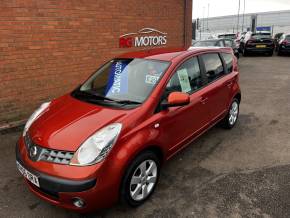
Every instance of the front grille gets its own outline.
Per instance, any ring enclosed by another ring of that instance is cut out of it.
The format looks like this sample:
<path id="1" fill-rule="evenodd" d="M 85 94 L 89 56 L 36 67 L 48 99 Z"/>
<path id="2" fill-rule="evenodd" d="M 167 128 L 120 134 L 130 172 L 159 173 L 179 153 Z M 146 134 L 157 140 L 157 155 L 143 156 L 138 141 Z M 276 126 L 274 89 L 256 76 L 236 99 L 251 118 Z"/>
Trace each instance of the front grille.
<path id="1" fill-rule="evenodd" d="M 74 154 L 73 152 L 60 151 L 43 148 L 42 147 L 42 151 L 39 160 L 41 160 L 49 162 L 64 164 L 69 164 Z"/>
<path id="2" fill-rule="evenodd" d="M 45 148 L 42 147 L 34 143 L 28 133 L 24 136 L 24 139 L 25 143 L 30 159 L 32 159 L 34 161 L 42 161 L 55 163 L 62 164 L 69 164 L 74 154 L 74 152 L 66 151 L 56 150 Z M 36 155 L 32 157 L 30 151 L 32 147 L 36 147 L 37 149 L 37 153 Z"/>

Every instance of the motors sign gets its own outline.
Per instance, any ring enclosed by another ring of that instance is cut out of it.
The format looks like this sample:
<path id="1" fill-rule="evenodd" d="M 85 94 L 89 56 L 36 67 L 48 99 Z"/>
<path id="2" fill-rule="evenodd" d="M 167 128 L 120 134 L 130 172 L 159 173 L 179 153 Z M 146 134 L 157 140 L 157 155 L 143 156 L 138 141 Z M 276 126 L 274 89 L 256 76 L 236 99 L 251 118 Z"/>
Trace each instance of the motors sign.
<path id="1" fill-rule="evenodd" d="M 120 35 L 119 42 L 119 47 L 122 48 L 138 47 L 157 46 L 162 46 L 167 44 L 167 39 L 166 37 L 167 33 L 162 32 L 158 30 L 151 28 L 144 28 L 135 33 L 128 33 L 121 36 Z"/>

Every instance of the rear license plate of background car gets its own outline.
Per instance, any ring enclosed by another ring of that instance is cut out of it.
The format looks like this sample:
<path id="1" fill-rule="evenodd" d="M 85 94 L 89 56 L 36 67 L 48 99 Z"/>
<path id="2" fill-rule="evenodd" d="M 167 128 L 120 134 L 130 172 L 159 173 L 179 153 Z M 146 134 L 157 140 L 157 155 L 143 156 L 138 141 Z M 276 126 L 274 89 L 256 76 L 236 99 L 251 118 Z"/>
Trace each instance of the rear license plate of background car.
<path id="1" fill-rule="evenodd" d="M 256 48 L 265 48 L 267 46 L 265 45 L 256 45 Z"/>
<path id="2" fill-rule="evenodd" d="M 40 187 L 38 177 L 33 174 L 24 168 L 20 163 L 16 161 L 16 164 L 19 171 L 22 175 L 32 183 L 38 187 Z"/>

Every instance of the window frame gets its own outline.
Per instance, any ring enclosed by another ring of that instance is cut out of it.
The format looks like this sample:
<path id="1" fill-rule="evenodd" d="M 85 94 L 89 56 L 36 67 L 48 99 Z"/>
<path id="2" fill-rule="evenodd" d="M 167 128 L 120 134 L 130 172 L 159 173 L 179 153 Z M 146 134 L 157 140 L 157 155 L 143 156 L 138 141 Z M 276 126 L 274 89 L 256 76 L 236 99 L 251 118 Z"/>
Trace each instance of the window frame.
<path id="1" fill-rule="evenodd" d="M 234 71 L 233 69 L 230 73 L 228 70 L 227 65 L 223 56 L 222 53 L 231 55 L 232 56 L 232 60 L 233 64 L 232 62 L 233 68 L 234 70 L 234 56 L 230 53 L 224 52 L 220 52 L 219 54 L 221 59 L 222 59 L 223 64 L 226 71 L 226 75 L 230 74 L 234 72 Z"/>
<path id="2" fill-rule="evenodd" d="M 191 90 L 190 92 L 187 92 L 187 94 L 191 95 L 196 92 L 203 88 L 206 84 L 206 82 L 203 71 L 200 58 L 199 55 L 194 54 L 194 55 L 186 57 L 183 61 L 178 64 L 173 71 L 173 73 L 169 76 L 171 77 L 167 80 L 164 90 L 163 88 L 163 93 L 165 92 L 167 85 L 172 78 L 177 72 L 180 67 L 186 62 L 192 58 L 197 58 L 198 63 L 200 71 L 200 75 L 202 80 L 202 87 L 199 88 L 195 90 Z"/>
<path id="3" fill-rule="evenodd" d="M 206 52 L 202 52 L 195 54 L 193 54 L 185 58 L 184 59 L 184 60 L 177 65 L 176 65 L 172 71 L 173 72 L 169 77 L 166 82 L 166 83 L 161 92 L 162 92 L 159 102 L 157 105 L 154 113 L 160 113 L 158 112 L 162 111 L 161 106 L 162 101 L 164 101 L 164 93 L 166 89 L 166 87 L 168 83 L 175 74 L 181 65 L 191 58 L 197 58 L 200 70 L 202 81 L 202 87 L 187 94 L 191 95 L 203 89 L 228 75 L 232 73 L 233 72 L 228 72 L 225 62 L 221 54 L 221 52 L 227 53 L 228 54 L 232 54 L 227 52 L 221 51 L 204 51 Z M 218 78 L 214 80 L 209 83 L 207 79 L 204 61 L 203 62 L 202 55 L 206 55 L 207 54 L 218 54 L 219 57 L 222 63 L 223 68 L 225 73 L 221 76 Z"/>
<path id="4" fill-rule="evenodd" d="M 233 48 L 234 45 L 233 40 L 229 39 L 224 39 L 225 45 L 225 47 Z M 230 46 L 228 46 L 226 45 L 227 41 L 230 43 Z M 223 53 L 224 53 L 224 52 L 223 51 Z"/>
<path id="5" fill-rule="evenodd" d="M 167 100 L 163 97 L 165 96 L 164 94 L 166 90 L 167 85 L 172 78 L 177 72 L 177 71 L 179 68 L 181 66 L 187 61 L 192 58 L 197 58 L 200 70 L 200 72 L 202 80 L 202 87 L 199 88 L 188 93 L 190 96 L 195 93 L 201 90 L 207 86 L 207 83 L 206 78 L 204 72 L 204 68 L 203 68 L 199 52 L 198 54 L 192 54 L 184 58 L 181 62 L 177 64 L 171 72 L 172 72 L 168 79 L 167 80 L 161 92 L 159 103 L 157 105 L 154 112 L 155 114 L 160 112 L 162 111 L 161 104 L 164 100 Z"/>
<path id="6" fill-rule="evenodd" d="M 207 52 L 200 54 L 199 54 L 201 62 L 202 62 L 203 72 L 204 76 L 206 79 L 206 84 L 205 86 L 209 85 L 226 76 L 229 74 L 230 74 L 227 69 L 226 66 L 224 59 L 222 57 L 221 52 L 211 51 L 212 52 Z M 206 75 L 206 69 L 205 64 L 203 60 L 202 55 L 206 55 L 208 54 L 218 54 L 219 57 L 221 62 L 222 62 L 223 69 L 224 71 L 223 75 L 217 78 L 210 82 L 208 82 L 208 79 Z"/>

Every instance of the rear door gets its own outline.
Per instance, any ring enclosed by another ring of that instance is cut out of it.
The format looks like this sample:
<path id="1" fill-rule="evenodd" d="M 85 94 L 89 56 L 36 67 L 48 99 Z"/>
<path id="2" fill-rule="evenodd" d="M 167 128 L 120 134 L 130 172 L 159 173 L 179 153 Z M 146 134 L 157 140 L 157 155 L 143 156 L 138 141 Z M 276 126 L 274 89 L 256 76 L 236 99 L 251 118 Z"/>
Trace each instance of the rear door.
<path id="1" fill-rule="evenodd" d="M 227 104 L 229 99 L 231 87 L 232 85 L 231 81 L 227 75 L 227 69 L 224 62 L 221 58 L 219 53 L 209 53 L 205 54 L 200 55 L 203 66 L 204 73 L 207 80 L 207 85 L 204 89 L 204 93 L 203 97 L 206 101 L 205 103 L 210 112 L 211 121 L 213 122 L 218 120 L 223 117 L 227 109 Z"/>

